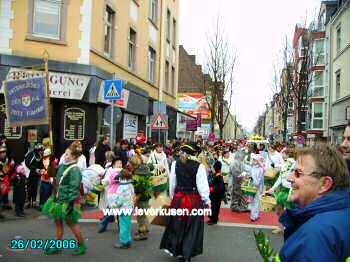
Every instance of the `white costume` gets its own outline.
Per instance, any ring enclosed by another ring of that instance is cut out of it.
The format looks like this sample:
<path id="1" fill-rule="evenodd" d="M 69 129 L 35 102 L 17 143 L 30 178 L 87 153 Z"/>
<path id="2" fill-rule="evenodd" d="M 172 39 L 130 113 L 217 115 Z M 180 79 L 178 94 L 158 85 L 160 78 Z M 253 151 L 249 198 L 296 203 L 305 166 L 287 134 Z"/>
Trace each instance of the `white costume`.
<path id="1" fill-rule="evenodd" d="M 260 212 L 260 202 L 261 196 L 264 192 L 264 171 L 260 164 L 253 164 L 250 171 L 250 175 L 253 181 L 253 185 L 257 187 L 259 189 L 258 190 L 251 204 L 251 212 L 250 216 L 251 220 L 256 220 L 259 218 Z M 254 154 L 252 154 L 252 159 L 259 161 L 261 160 L 261 156 Z"/>

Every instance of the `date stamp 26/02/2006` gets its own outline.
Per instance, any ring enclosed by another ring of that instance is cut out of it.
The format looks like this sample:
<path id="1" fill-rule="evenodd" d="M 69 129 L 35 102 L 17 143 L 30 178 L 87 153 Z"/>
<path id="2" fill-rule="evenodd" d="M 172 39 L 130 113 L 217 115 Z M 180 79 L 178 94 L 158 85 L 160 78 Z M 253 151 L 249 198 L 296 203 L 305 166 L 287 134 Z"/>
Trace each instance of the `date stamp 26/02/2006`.
<path id="1" fill-rule="evenodd" d="M 26 239 L 28 240 L 22 239 L 12 239 L 10 243 L 10 248 L 15 250 L 24 249 L 41 249 L 45 250 L 52 249 L 74 249 L 78 247 L 78 244 L 76 240 L 72 239 L 56 240 L 58 239 Z"/>

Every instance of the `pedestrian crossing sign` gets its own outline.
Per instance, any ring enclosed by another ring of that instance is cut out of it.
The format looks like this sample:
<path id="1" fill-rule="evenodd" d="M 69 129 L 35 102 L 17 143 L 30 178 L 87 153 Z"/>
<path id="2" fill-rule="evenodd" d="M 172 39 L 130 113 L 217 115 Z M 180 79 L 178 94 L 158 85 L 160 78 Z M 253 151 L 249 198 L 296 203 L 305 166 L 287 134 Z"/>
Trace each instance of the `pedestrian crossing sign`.
<path id="1" fill-rule="evenodd" d="M 154 117 L 151 127 L 151 129 L 168 129 L 168 124 L 166 119 L 164 115 L 160 112 L 159 111 L 155 117 Z"/>
<path id="2" fill-rule="evenodd" d="M 117 80 L 107 80 L 105 81 L 104 98 L 107 100 L 116 100 L 121 99 L 123 87 L 123 80 L 119 79 L 115 79 Z"/>

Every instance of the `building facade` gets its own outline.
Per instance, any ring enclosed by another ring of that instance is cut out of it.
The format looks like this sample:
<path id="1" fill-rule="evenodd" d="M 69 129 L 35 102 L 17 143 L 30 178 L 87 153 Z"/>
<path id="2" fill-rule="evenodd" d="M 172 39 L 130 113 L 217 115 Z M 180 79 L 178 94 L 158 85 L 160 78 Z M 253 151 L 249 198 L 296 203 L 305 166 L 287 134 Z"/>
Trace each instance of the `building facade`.
<path id="1" fill-rule="evenodd" d="M 346 124 L 350 119 L 350 76 L 348 73 L 350 70 L 350 0 L 345 1 L 335 1 L 333 7 L 334 11 L 326 26 L 328 42 L 328 61 L 327 68 L 328 72 L 329 98 L 329 134 L 331 142 L 336 144 L 340 144 L 342 140 L 343 134 Z"/>
<path id="2" fill-rule="evenodd" d="M 110 103 L 103 98 L 104 80 L 116 78 L 125 80 L 124 103 L 115 110 L 117 122 L 115 128 L 115 138 L 134 139 L 138 131 L 145 131 L 150 137 L 149 120 L 153 113 L 153 101 L 164 101 L 167 106 L 166 112 L 170 115 L 176 113 L 176 104 L 178 64 L 179 1 L 151 0 L 144 1 L 136 0 L 117 1 L 113 0 L 104 1 L 92 0 L 57 0 L 53 1 L 39 0 L 26 0 L 20 1 L 0 0 L 0 80 L 13 79 L 40 74 L 30 70 L 30 66 L 43 63 L 43 52 L 47 51 L 49 58 L 49 75 L 54 124 L 54 138 L 58 153 L 62 153 L 65 147 L 73 140 L 78 139 L 82 141 L 85 149 L 91 147 L 96 141 L 98 134 L 110 132 L 109 116 L 106 110 Z M 67 112 L 72 108 L 77 108 L 84 113 L 84 137 L 71 135 L 68 141 L 64 130 Z M 23 153 L 25 149 L 20 146 L 27 141 L 27 129 L 38 128 L 39 136 L 45 136 L 45 127 L 25 127 L 20 138 L 9 137 L 9 142 L 17 144 Z M 169 133 L 175 137 L 176 129 L 176 120 L 169 123 Z M 0 94 L 0 103 L 3 104 L 3 96 Z"/>

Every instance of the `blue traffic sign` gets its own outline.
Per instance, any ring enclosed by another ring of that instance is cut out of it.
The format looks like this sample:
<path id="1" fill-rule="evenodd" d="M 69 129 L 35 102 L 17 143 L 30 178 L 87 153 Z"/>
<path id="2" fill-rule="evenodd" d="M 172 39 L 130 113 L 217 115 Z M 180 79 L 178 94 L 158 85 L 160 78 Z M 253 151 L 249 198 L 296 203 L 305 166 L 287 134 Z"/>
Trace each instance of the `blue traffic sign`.
<path id="1" fill-rule="evenodd" d="M 109 100 L 116 100 L 121 99 L 123 87 L 123 80 L 119 79 L 115 79 L 117 80 L 106 80 L 105 82 L 104 95 L 104 99 Z"/>

